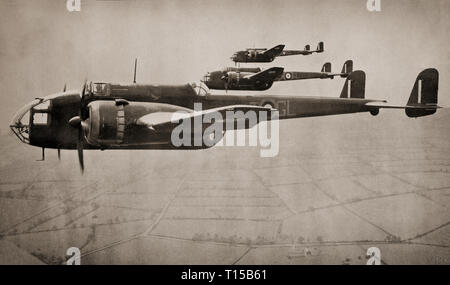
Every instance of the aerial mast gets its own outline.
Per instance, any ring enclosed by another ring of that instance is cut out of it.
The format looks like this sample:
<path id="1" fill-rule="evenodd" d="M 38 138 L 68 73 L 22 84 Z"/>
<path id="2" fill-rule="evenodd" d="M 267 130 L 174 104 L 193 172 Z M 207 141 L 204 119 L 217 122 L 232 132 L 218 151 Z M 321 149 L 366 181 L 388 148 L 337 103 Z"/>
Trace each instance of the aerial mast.
<path id="1" fill-rule="evenodd" d="M 135 58 L 134 73 L 134 78 L 133 83 L 136 84 L 136 76 L 137 62 L 137 58 Z"/>

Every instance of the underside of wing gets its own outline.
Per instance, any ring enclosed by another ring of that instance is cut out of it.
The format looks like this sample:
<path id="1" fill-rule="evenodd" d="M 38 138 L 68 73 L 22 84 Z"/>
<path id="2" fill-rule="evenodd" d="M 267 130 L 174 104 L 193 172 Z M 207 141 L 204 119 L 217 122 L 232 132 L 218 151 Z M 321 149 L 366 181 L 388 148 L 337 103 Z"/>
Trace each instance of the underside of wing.
<path id="1" fill-rule="evenodd" d="M 205 121 L 211 124 L 215 122 L 219 122 L 226 123 L 227 121 L 254 120 L 251 125 L 253 125 L 264 120 L 270 120 L 272 113 L 275 109 L 251 105 L 232 105 L 223 107 L 215 108 L 202 111 L 182 112 L 157 112 L 148 114 L 141 117 L 137 120 L 136 124 L 146 126 L 150 129 L 155 131 L 166 130 L 171 130 L 182 123 L 186 120 L 192 122 L 197 121 L 202 122 L 203 127 Z M 261 116 L 261 112 L 265 113 L 265 116 Z"/>

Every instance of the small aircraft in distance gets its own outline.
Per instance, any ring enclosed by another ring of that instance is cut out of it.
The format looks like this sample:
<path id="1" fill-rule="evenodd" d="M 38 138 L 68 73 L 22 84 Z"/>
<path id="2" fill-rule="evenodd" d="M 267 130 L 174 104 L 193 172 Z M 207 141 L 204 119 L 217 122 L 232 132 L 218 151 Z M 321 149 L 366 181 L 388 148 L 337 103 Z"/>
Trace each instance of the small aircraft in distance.
<path id="1" fill-rule="evenodd" d="M 331 63 L 328 62 L 324 64 L 320 72 L 285 72 L 283 68 L 279 67 L 274 67 L 264 70 L 260 68 L 227 67 L 222 70 L 209 72 L 204 76 L 202 82 L 205 83 L 208 88 L 219 90 L 251 90 L 262 91 L 271 88 L 274 82 L 279 81 L 301 80 L 310 79 L 333 79 L 336 75 L 345 78 L 353 71 L 353 64 L 352 60 L 347 60 L 344 64 L 341 73 L 331 73 Z"/>
<path id="2" fill-rule="evenodd" d="M 324 42 L 319 42 L 316 50 L 310 50 L 310 45 L 305 46 L 304 50 L 284 50 L 285 45 L 281 44 L 274 47 L 270 49 L 264 48 L 248 48 L 243 51 L 236 51 L 230 59 L 236 63 L 244 62 L 272 62 L 276 57 L 280 56 L 303 55 L 309 55 L 315 53 L 322 53 L 324 50 Z"/>
<path id="3" fill-rule="evenodd" d="M 246 114 L 250 111 L 260 114 L 266 112 L 266 116 L 259 115 L 252 126 L 247 117 L 236 118 L 230 130 L 227 123 L 223 131 L 236 130 L 235 126 L 244 123 L 242 128 L 250 128 L 262 121 L 272 119 L 272 112 L 276 111 L 279 119 L 286 119 L 365 112 L 369 112 L 375 116 L 381 108 L 395 108 L 404 109 L 408 117 L 419 117 L 434 114 L 438 108 L 438 70 L 431 68 L 423 71 L 418 75 L 406 106 L 390 105 L 384 100 L 365 99 L 365 83 L 366 77 L 364 71 L 354 71 L 348 75 L 339 98 L 252 94 L 238 95 L 211 95 L 204 84 L 168 85 L 126 84 L 85 82 L 81 90 L 65 91 L 44 97 L 39 97 L 22 107 L 13 118 L 10 127 L 13 133 L 24 143 L 42 148 L 42 158 L 45 159 L 45 148 L 57 149 L 59 158 L 61 149 L 77 149 L 80 168 L 84 171 L 84 149 L 100 150 L 113 149 L 170 149 L 175 150 L 208 148 L 213 146 L 205 143 L 176 146 L 171 138 L 172 132 L 182 124 L 199 120 L 203 131 L 211 125 L 204 117 L 216 114 L 223 118 L 227 112 L 238 112 Z M 214 137 L 213 143 L 220 141 L 223 132 Z M 202 111 L 195 110 L 195 104 L 202 104 Z M 198 135 L 193 128 L 192 141 Z M 183 116 L 173 117 L 183 111 Z"/>

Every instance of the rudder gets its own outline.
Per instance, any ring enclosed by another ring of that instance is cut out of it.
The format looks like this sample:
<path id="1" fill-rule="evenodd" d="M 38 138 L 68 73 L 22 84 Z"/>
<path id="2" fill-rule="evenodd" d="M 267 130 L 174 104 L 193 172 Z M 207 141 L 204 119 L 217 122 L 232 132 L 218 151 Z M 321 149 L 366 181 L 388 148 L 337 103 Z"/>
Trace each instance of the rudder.
<path id="1" fill-rule="evenodd" d="M 407 106 L 416 107 L 424 107 L 428 106 L 431 108 L 406 108 L 405 112 L 408 117 L 419 117 L 433 114 L 436 112 L 436 108 L 438 101 L 438 91 L 439 73 L 435 68 L 430 68 L 422 71 L 417 77 L 415 83 L 408 101 Z"/>
<path id="2" fill-rule="evenodd" d="M 342 73 L 341 77 L 344 78 L 349 74 L 353 72 L 353 61 L 351 60 L 347 60 L 344 64 L 342 68 L 341 75 Z"/>
<path id="3" fill-rule="evenodd" d="M 364 99 L 365 97 L 365 84 L 366 76 L 364 71 L 358 70 L 349 74 L 346 80 L 340 96 L 340 98 L 353 98 Z"/>
<path id="4" fill-rule="evenodd" d="M 322 67 L 321 72 L 326 73 L 331 73 L 331 64 L 330 62 L 326 62 Z"/>
<path id="5" fill-rule="evenodd" d="M 324 44 L 323 42 L 319 42 L 317 48 L 316 52 L 320 53 L 324 51 Z"/>

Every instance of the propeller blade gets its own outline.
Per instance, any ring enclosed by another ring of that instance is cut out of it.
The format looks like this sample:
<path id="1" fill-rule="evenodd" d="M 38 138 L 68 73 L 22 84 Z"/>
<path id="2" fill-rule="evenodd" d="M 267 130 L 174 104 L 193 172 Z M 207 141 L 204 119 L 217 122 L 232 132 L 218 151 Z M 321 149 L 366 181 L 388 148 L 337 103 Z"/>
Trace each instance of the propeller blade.
<path id="1" fill-rule="evenodd" d="M 227 89 L 228 91 L 228 86 L 230 86 L 232 82 L 232 80 L 231 76 L 229 76 L 228 72 L 227 74 L 227 80 L 226 78 L 227 82 L 226 80 L 227 84 L 226 82 Z"/>
<path id="2" fill-rule="evenodd" d="M 87 79 L 85 79 L 82 90 L 81 97 L 82 101 L 84 99 L 86 87 L 87 85 Z"/>
<path id="3" fill-rule="evenodd" d="M 86 97 L 87 81 L 86 79 L 85 79 L 81 95 L 80 104 L 80 122 L 86 119 L 88 115 L 87 116 L 87 111 Z"/>
<path id="4" fill-rule="evenodd" d="M 66 84 L 65 85 L 64 83 L 63 92 L 66 92 Z"/>
<path id="5" fill-rule="evenodd" d="M 77 149 L 79 162 L 80 168 L 82 175 L 84 172 L 84 164 L 83 147 L 83 131 L 81 126 L 80 126 L 78 134 Z"/>
<path id="6" fill-rule="evenodd" d="M 61 152 L 59 148 L 57 150 L 58 156 L 58 160 L 61 160 Z"/>
<path id="7" fill-rule="evenodd" d="M 85 94 L 87 86 L 87 80 L 85 79 L 82 90 L 80 96 L 80 111 L 79 115 L 71 118 L 68 123 L 71 126 L 78 129 L 77 149 L 78 157 L 81 173 L 84 174 L 84 158 L 83 151 L 84 145 L 83 120 L 86 119 L 86 112 L 87 112 L 85 104 Z M 58 148 L 58 158 L 60 158 L 60 151 Z"/>
<path id="8" fill-rule="evenodd" d="M 221 78 L 222 81 L 224 81 L 224 85 L 226 93 L 228 91 L 229 77 L 229 76 L 228 72 L 224 72 L 222 77 Z"/>

